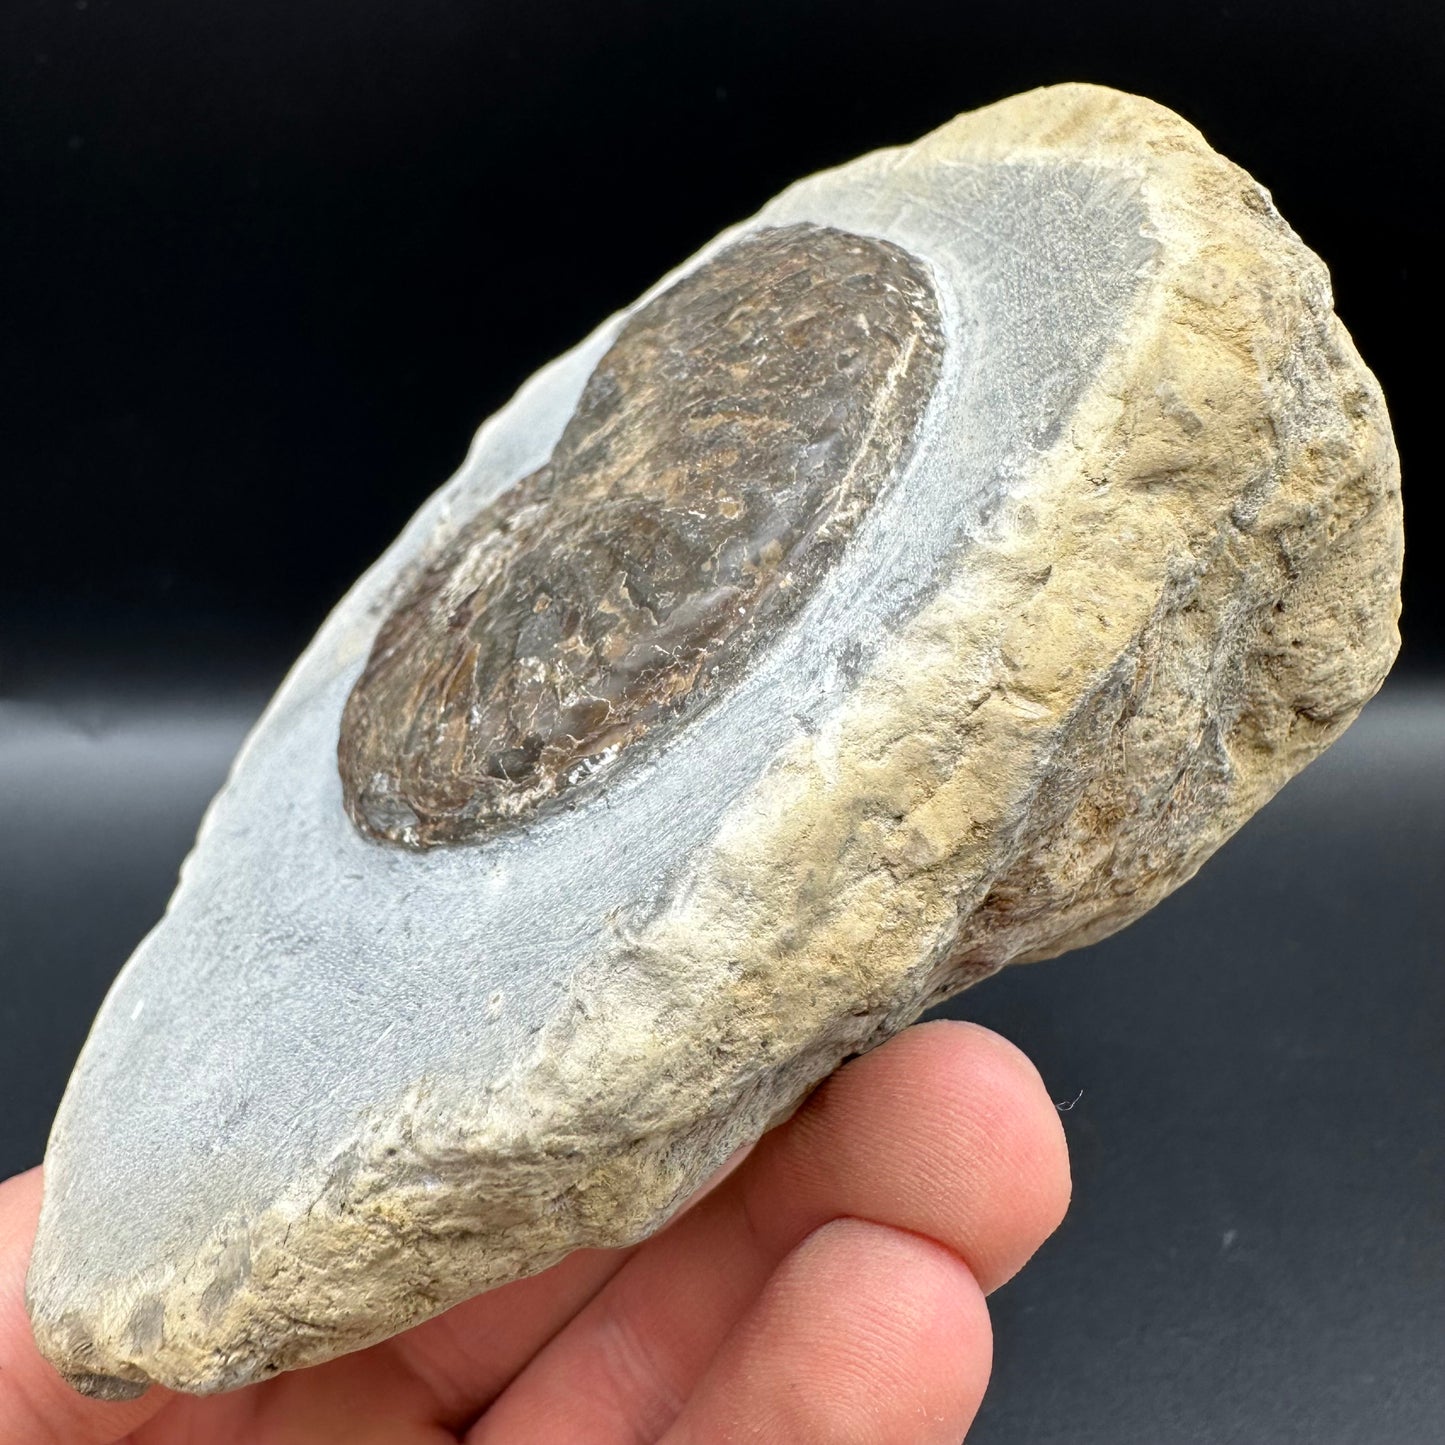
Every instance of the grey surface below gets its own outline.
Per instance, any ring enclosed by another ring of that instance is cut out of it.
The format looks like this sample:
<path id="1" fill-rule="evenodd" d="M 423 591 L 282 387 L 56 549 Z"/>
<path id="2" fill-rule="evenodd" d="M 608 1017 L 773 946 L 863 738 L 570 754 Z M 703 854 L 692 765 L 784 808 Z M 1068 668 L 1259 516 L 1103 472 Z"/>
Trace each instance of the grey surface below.
<path id="1" fill-rule="evenodd" d="M 1437 1440 L 1445 1408 L 1445 1037 L 1445 689 L 1392 683 L 1342 740 L 1252 821 L 1193 882 L 1118 937 L 1058 960 L 1004 971 L 942 1011 L 997 1027 L 1031 1053 L 1064 1112 L 1075 1172 L 1075 1204 L 1062 1230 L 1023 1274 L 994 1298 L 997 1369 L 970 1445 L 1168 1445 L 1173 1442 L 1423 1445 Z M 225 705 L 0 705 L 0 1082 L 0 1173 L 37 1163 L 53 1110 L 94 1009 L 119 964 L 163 906 L 200 814 L 260 702 L 259 697 Z"/>

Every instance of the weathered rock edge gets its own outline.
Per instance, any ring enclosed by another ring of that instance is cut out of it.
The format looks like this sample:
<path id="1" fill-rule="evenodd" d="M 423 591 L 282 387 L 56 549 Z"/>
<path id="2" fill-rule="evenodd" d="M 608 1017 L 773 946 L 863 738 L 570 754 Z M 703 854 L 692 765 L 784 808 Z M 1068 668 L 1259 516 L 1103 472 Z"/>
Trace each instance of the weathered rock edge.
<path id="1" fill-rule="evenodd" d="M 914 147 L 942 163 L 1079 157 L 1138 173 L 1162 246 L 1139 310 L 1028 487 L 981 537 L 965 572 L 902 631 L 824 733 L 800 739 L 733 813 L 665 906 L 646 918 L 619 920 L 603 1009 L 585 985 L 515 1085 L 479 1102 L 474 1116 L 442 1115 L 423 1090 L 336 1162 L 314 1199 L 225 1227 L 186 1275 L 147 1281 L 135 1297 L 56 1317 L 37 1278 L 29 1301 L 40 1347 L 79 1389 L 132 1394 L 151 1379 L 192 1392 L 220 1391 L 369 1344 L 484 1288 L 541 1268 L 581 1245 L 621 1245 L 652 1231 L 720 1160 L 781 1117 L 837 1062 L 879 1042 L 935 1001 L 1014 961 L 1043 958 L 1121 928 L 1188 877 L 1258 807 L 1339 734 L 1380 684 L 1396 651 L 1401 534 L 1397 462 L 1381 393 L 1333 313 L 1327 274 L 1246 174 L 1211 151 L 1193 127 L 1151 102 L 1090 86 L 1063 86 L 1029 93 L 955 120 Z"/>

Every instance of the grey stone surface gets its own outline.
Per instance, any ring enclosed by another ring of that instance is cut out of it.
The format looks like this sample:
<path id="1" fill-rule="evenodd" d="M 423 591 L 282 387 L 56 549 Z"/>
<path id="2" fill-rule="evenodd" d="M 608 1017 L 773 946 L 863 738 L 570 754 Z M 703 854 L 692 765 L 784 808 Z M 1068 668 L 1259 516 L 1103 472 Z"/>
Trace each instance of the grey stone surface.
<path id="1" fill-rule="evenodd" d="M 154 1379 L 191 1391 L 221 1390 L 366 1344 L 477 1290 L 546 1266 L 577 1245 L 623 1243 L 653 1230 L 730 1151 L 787 1112 L 838 1060 L 882 1040 L 932 1002 L 1016 959 L 1039 958 L 1121 927 L 1172 888 L 1348 723 L 1382 679 L 1395 650 L 1400 534 L 1396 461 L 1379 392 L 1332 314 L 1327 277 L 1255 184 L 1161 107 L 1093 87 L 1055 87 L 966 116 L 919 142 L 801 182 L 680 268 L 682 276 L 753 230 L 808 222 L 878 238 L 919 259 L 933 279 L 946 345 L 913 450 L 794 617 L 720 696 L 647 759 L 557 811 L 477 842 L 412 852 L 363 836 L 345 814 L 335 754 L 342 709 L 384 619 L 417 574 L 491 500 L 546 463 L 592 370 L 627 320 L 620 315 L 536 377 L 479 434 L 467 462 L 334 612 L 262 718 L 209 812 L 173 902 L 108 997 L 57 1118 L 28 1293 L 38 1341 L 76 1383 L 116 1393 Z"/>

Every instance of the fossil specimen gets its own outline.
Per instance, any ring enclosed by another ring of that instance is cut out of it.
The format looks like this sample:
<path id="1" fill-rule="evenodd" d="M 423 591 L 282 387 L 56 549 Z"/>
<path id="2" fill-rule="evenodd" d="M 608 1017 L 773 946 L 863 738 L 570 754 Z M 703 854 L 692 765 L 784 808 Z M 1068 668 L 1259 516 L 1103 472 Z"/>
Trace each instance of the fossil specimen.
<path id="1" fill-rule="evenodd" d="M 476 1291 L 549 1265 L 574 1247 L 642 1238 L 734 1149 L 786 1114 L 829 1069 L 1005 963 L 1050 955 L 1120 928 L 1173 888 L 1354 718 L 1394 658 L 1402 541 L 1397 466 L 1382 397 L 1333 314 L 1327 275 L 1255 183 L 1160 106 L 1093 86 L 1062 86 L 1017 97 L 792 187 L 538 375 L 482 429 L 466 462 L 335 610 L 267 710 L 208 815 L 168 913 L 117 980 L 74 1075 L 53 1132 L 28 1300 L 40 1346 L 81 1389 L 120 1395 L 154 1379 L 193 1392 L 226 1389 L 369 1343 Z"/>
<path id="2" fill-rule="evenodd" d="M 938 377 L 941 337 L 930 285 L 920 266 L 890 244 L 824 227 L 796 224 L 747 235 L 639 309 L 597 364 L 546 466 L 515 484 L 463 526 L 387 617 L 343 715 L 340 754 L 348 811 L 373 836 L 415 844 L 456 843 L 605 771 L 630 744 L 726 690 L 761 641 L 791 617 L 905 454 Z"/>

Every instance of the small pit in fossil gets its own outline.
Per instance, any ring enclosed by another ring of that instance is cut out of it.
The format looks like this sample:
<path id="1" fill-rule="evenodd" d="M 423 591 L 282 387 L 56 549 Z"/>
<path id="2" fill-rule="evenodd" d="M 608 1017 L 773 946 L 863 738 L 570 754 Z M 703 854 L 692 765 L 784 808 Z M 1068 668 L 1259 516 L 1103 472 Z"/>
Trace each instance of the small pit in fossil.
<path id="1" fill-rule="evenodd" d="M 896 245 L 827 227 L 795 225 L 760 231 L 727 248 L 634 313 L 595 369 L 549 460 L 462 526 L 387 616 L 344 710 L 338 754 L 347 810 L 358 828 L 378 839 L 420 847 L 466 841 L 596 779 L 644 737 L 656 738 L 729 685 L 758 645 L 790 619 L 907 454 L 938 375 L 943 341 L 932 284 L 921 264 Z"/>

